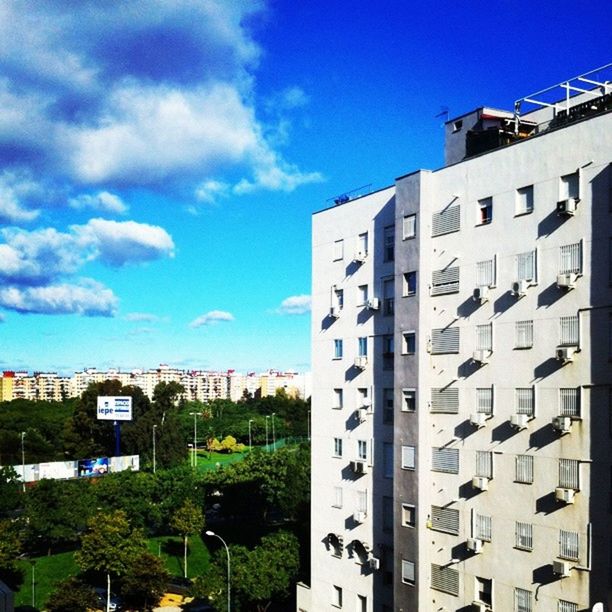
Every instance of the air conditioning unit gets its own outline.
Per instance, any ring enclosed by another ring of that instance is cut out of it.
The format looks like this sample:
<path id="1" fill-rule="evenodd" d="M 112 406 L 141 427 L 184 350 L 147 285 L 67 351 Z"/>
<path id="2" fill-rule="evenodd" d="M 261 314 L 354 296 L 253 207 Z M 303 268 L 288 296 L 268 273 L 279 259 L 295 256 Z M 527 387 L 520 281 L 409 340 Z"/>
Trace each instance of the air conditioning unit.
<path id="1" fill-rule="evenodd" d="M 350 465 L 353 472 L 357 474 L 363 474 L 367 473 L 367 466 L 365 462 L 363 461 L 351 461 Z"/>
<path id="2" fill-rule="evenodd" d="M 483 541 L 479 539 L 475 538 L 468 538 L 467 541 L 467 549 L 477 554 L 482 552 L 483 545 Z"/>
<path id="3" fill-rule="evenodd" d="M 561 433 L 569 433 L 571 429 L 571 418 L 568 416 L 557 416 L 552 419 L 552 424 L 554 429 Z"/>
<path id="4" fill-rule="evenodd" d="M 511 294 L 519 298 L 525 296 L 529 285 L 527 280 L 522 279 L 517 281 L 512 282 L 511 289 Z"/>
<path id="5" fill-rule="evenodd" d="M 479 364 L 483 365 L 487 363 L 489 354 L 489 351 L 480 349 L 473 352 L 472 361 Z"/>
<path id="6" fill-rule="evenodd" d="M 354 522 L 358 523 L 360 524 L 364 522 L 366 518 L 366 513 L 361 511 L 356 511 L 358 512 L 354 512 L 353 517 Z"/>
<path id="7" fill-rule="evenodd" d="M 491 612 L 492 609 L 490 605 L 480 601 L 473 601 L 472 604 L 472 609 L 476 612 Z"/>
<path id="8" fill-rule="evenodd" d="M 355 358 L 354 362 L 354 366 L 359 369 L 363 370 L 366 368 L 367 364 L 367 356 L 359 356 Z"/>
<path id="9" fill-rule="evenodd" d="M 571 572 L 571 562 L 565 561 L 555 559 L 553 562 L 553 574 L 563 577 L 569 577 Z"/>
<path id="10" fill-rule="evenodd" d="M 365 262 L 367 255 L 368 254 L 364 251 L 360 251 L 362 250 L 356 252 L 353 258 L 353 262 L 357 263 L 361 263 Z"/>
<path id="11" fill-rule="evenodd" d="M 573 504 L 576 493 L 574 489 L 568 489 L 560 487 L 555 488 L 555 500 L 568 504 Z"/>
<path id="12" fill-rule="evenodd" d="M 574 354 L 576 351 L 576 347 L 557 347 L 556 352 L 556 359 L 564 363 L 572 362 L 574 359 Z"/>
<path id="13" fill-rule="evenodd" d="M 331 307 L 329 312 L 329 316 L 332 318 L 336 319 L 339 318 L 340 312 L 339 314 L 339 309 L 336 307 Z"/>
<path id="14" fill-rule="evenodd" d="M 474 476 L 472 479 L 472 488 L 477 489 L 484 491 L 488 490 L 489 480 L 487 477 Z"/>
<path id="15" fill-rule="evenodd" d="M 367 412 L 367 408 L 363 407 L 356 410 L 355 410 L 354 414 L 355 420 L 356 418 L 359 422 L 363 422 L 366 420 Z"/>
<path id="16" fill-rule="evenodd" d="M 372 570 L 378 570 L 380 567 L 380 559 L 376 557 L 372 557 L 368 560 L 368 564 L 369 566 Z"/>
<path id="17" fill-rule="evenodd" d="M 569 273 L 565 273 L 557 275 L 557 281 L 556 283 L 558 288 L 566 289 L 568 290 L 574 288 L 578 277 L 576 273 L 571 272 Z"/>
<path id="18" fill-rule="evenodd" d="M 479 428 L 484 427 L 486 424 L 486 416 L 488 416 L 484 413 L 472 413 L 474 414 L 470 414 L 470 424 L 471 424 Z"/>
<path id="19" fill-rule="evenodd" d="M 478 302 L 483 303 L 487 301 L 489 297 L 489 286 L 478 286 L 473 291 L 473 300 Z"/>
<path id="20" fill-rule="evenodd" d="M 520 430 L 527 428 L 528 421 L 529 417 L 525 414 L 511 414 L 510 422 L 512 426 Z"/>
<path id="21" fill-rule="evenodd" d="M 371 310 L 379 310 L 380 306 L 380 299 L 378 298 L 372 298 L 366 302 L 366 309 Z"/>
<path id="22" fill-rule="evenodd" d="M 577 198 L 568 198 L 564 200 L 558 201 L 556 206 L 557 214 L 561 216 L 573 216 L 576 211 L 578 202 Z"/>

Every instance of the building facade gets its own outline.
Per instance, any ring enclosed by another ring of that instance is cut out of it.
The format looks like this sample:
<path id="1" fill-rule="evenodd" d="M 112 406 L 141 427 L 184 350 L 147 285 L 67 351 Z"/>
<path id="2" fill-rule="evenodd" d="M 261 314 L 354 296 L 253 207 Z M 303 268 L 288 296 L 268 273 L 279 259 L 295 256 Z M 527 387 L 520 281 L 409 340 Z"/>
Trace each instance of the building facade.
<path id="1" fill-rule="evenodd" d="M 313 221 L 312 569 L 310 587 L 298 586 L 298 610 L 451 611 L 579 612 L 600 602 L 610 606 L 612 490 L 612 87 L 604 83 L 587 93 L 524 114 L 482 108 L 447 123 L 446 166 L 436 171 L 418 171 L 397 179 L 392 187 L 315 214 Z M 362 388 L 367 388 L 372 402 L 363 420 L 357 416 Z M 363 264 L 354 260 L 365 231 L 369 246 Z M 367 341 L 367 364 L 358 363 L 364 337 Z M 363 456 L 368 465 L 363 476 L 353 464 Z M 593 77 L 581 80 L 580 88 L 592 89 Z M 578 85 L 566 82 L 565 92 L 579 91 Z M 361 455 L 361 440 L 366 440 L 368 454 Z M 336 294 L 343 290 L 340 310 Z"/>

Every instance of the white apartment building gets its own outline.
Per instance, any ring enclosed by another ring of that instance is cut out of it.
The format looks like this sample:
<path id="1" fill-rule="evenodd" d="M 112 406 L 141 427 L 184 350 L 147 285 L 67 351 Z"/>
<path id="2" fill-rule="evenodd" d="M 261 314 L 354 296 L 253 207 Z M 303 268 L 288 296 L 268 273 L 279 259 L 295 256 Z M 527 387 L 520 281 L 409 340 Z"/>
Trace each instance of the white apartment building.
<path id="1" fill-rule="evenodd" d="M 446 123 L 446 166 L 436 171 L 420 170 L 397 179 L 393 187 L 346 202 L 313 215 L 313 336 L 311 585 L 298 585 L 298 609 L 310 612 L 342 609 L 350 612 L 421 611 L 579 612 L 600 603 L 611 606 L 612 566 L 612 86 L 593 73 L 562 84 L 558 105 L 545 96 L 520 100 L 512 113 L 484 107 Z M 536 111 L 524 113 L 529 101 Z"/>

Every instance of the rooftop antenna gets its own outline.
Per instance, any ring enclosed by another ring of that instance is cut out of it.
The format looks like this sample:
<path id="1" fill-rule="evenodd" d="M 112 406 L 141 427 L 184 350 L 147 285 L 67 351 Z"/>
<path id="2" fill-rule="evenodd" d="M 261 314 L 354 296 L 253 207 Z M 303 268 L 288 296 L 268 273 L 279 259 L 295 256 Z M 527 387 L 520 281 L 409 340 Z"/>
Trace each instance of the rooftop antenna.
<path id="1" fill-rule="evenodd" d="M 440 112 L 434 117 L 436 118 L 445 117 L 445 122 L 441 125 L 444 125 L 444 123 L 448 122 L 449 118 L 449 107 L 445 106 L 440 106 Z"/>
<path id="2" fill-rule="evenodd" d="M 344 204 L 353 199 L 371 192 L 371 183 L 370 183 L 332 197 L 326 200 L 328 203 L 333 201 L 336 206 Z"/>

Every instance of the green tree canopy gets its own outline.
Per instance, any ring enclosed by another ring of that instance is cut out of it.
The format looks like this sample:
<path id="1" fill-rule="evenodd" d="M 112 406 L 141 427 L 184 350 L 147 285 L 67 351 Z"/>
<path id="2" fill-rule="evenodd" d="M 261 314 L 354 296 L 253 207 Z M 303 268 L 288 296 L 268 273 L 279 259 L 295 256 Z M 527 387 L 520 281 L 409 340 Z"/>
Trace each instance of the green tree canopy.
<path id="1" fill-rule="evenodd" d="M 195 505 L 193 501 L 188 497 L 180 508 L 178 508 L 172 517 L 171 522 L 172 529 L 182 535 L 184 539 L 184 577 L 187 578 L 187 557 L 188 537 L 201 531 L 204 525 L 204 516 L 201 508 Z"/>
<path id="2" fill-rule="evenodd" d="M 150 552 L 146 551 L 136 558 L 128 567 L 126 572 L 121 581 L 121 593 L 127 606 L 132 609 L 147 612 L 155 608 L 165 593 L 169 576 L 162 561 Z"/>
<path id="3" fill-rule="evenodd" d="M 73 576 L 59 582 L 47 602 L 45 609 L 49 612 L 65 612 L 69 610 L 71 612 L 88 612 L 99 607 L 98 598 L 92 587 L 78 578 Z"/>

